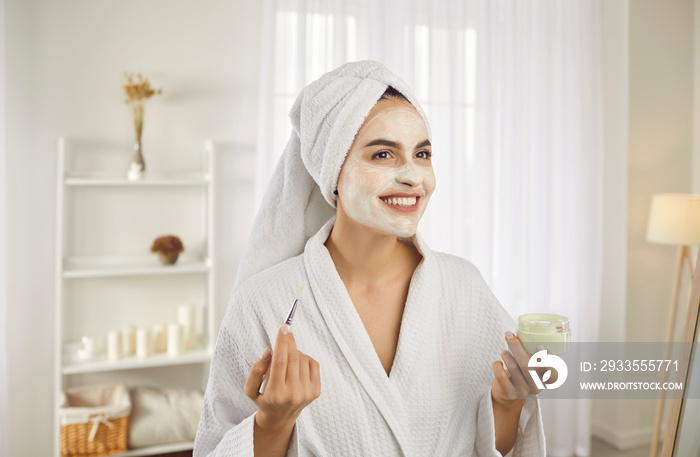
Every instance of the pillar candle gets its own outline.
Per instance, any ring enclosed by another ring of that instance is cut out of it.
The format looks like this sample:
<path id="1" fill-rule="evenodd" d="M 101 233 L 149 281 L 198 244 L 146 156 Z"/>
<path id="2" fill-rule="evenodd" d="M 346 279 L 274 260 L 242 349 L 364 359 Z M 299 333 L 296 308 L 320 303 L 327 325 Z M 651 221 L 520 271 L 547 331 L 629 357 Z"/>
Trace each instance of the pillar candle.
<path id="1" fill-rule="evenodd" d="M 113 361 L 117 360 L 121 358 L 121 333 L 117 330 L 113 330 L 108 333 L 108 344 L 107 342 L 108 350 L 108 359 Z"/>
<path id="2" fill-rule="evenodd" d="M 151 355 L 151 347 L 150 334 L 149 329 L 145 328 L 139 328 L 136 333 L 136 354 L 138 358 L 145 358 Z"/>
<path id="3" fill-rule="evenodd" d="M 184 350 L 190 350 L 194 345 L 194 330 L 195 312 L 194 305 L 190 304 L 183 304 L 178 307 L 178 323 L 182 326 L 183 338 L 183 344 Z"/>
<path id="4" fill-rule="evenodd" d="M 165 326 L 160 324 L 154 326 L 152 330 L 153 348 L 154 353 L 161 353 L 166 351 L 167 345 L 167 330 Z"/>
<path id="5" fill-rule="evenodd" d="M 121 342 L 122 350 L 121 352 L 124 357 L 132 355 L 135 353 L 136 341 L 136 330 L 134 326 L 127 326 L 122 329 L 121 338 Z"/>
<path id="6" fill-rule="evenodd" d="M 182 352 L 182 326 L 176 323 L 168 325 L 167 346 L 167 351 L 169 356 L 179 356 Z"/>

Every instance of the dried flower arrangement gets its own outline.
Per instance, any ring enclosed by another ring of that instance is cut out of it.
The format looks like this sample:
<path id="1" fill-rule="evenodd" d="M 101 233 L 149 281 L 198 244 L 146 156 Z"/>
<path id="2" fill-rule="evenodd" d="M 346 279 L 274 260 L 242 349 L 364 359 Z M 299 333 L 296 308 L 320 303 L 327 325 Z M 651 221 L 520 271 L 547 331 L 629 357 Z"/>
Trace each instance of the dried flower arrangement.
<path id="1" fill-rule="evenodd" d="M 145 162 L 142 155 L 141 142 L 143 128 L 144 108 L 144 103 L 148 98 L 162 93 L 162 89 L 155 89 L 151 88 L 149 81 L 138 72 L 138 80 L 135 80 L 132 74 L 125 72 L 124 75 L 127 82 L 123 87 L 126 96 L 125 103 L 130 104 L 132 111 L 136 140 L 134 144 L 134 151 L 128 175 L 128 179 L 133 180 L 137 180 L 144 177 L 145 169 Z"/>
<path id="2" fill-rule="evenodd" d="M 151 252 L 158 253 L 160 261 L 164 264 L 174 264 L 177 260 L 180 252 L 184 251 L 184 247 L 181 241 L 177 236 L 171 235 L 164 235 L 155 239 L 151 247 Z"/>
<path id="3" fill-rule="evenodd" d="M 125 103 L 131 105 L 135 131 L 136 139 L 137 143 L 141 141 L 143 126 L 143 113 L 145 100 L 154 96 L 162 93 L 162 89 L 152 89 L 149 82 L 141 73 L 137 74 L 138 80 L 135 80 L 134 75 L 125 71 L 124 76 L 127 82 L 123 87 L 126 96 Z"/>

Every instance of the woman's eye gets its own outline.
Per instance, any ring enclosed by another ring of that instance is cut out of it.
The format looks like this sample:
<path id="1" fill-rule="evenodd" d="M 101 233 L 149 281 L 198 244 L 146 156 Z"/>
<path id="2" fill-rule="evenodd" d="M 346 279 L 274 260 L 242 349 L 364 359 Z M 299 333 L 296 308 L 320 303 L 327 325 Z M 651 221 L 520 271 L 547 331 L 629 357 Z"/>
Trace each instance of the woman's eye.
<path id="1" fill-rule="evenodd" d="M 426 159 L 430 159 L 432 157 L 432 153 L 431 152 L 426 150 L 421 150 L 423 151 L 419 151 L 416 155 L 418 157 Z"/>
<path id="2" fill-rule="evenodd" d="M 387 151 L 380 151 L 372 155 L 373 160 L 374 159 L 377 158 L 381 159 L 385 159 L 389 158 L 389 152 Z"/>

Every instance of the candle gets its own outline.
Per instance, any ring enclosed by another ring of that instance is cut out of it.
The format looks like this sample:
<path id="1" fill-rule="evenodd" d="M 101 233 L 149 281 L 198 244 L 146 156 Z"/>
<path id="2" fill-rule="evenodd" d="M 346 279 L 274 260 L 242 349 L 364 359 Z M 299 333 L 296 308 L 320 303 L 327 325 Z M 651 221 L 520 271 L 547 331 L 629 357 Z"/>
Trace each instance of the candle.
<path id="1" fill-rule="evenodd" d="M 167 331 L 165 326 L 161 324 L 153 326 L 152 332 L 153 344 L 153 349 L 154 353 L 161 353 L 166 351 L 167 347 Z"/>
<path id="2" fill-rule="evenodd" d="M 134 326 L 130 326 L 122 328 L 121 335 L 122 356 L 126 356 L 133 355 L 135 351 L 136 341 L 136 331 Z"/>
<path id="3" fill-rule="evenodd" d="M 183 344 L 184 350 L 188 350 L 192 348 L 194 344 L 194 328 L 195 312 L 194 305 L 190 304 L 183 304 L 178 307 L 178 323 L 182 326 L 183 336 Z"/>
<path id="4" fill-rule="evenodd" d="M 571 335 L 569 327 L 569 321 L 567 317 L 553 314 L 526 314 L 519 316 L 518 323 L 517 336 L 520 340 L 527 351 L 531 354 L 537 353 L 537 345 L 544 345 L 553 354 L 563 354 L 570 351 Z"/>
<path id="5" fill-rule="evenodd" d="M 167 338 L 167 352 L 169 356 L 179 356 L 182 352 L 182 326 L 176 323 L 168 325 Z"/>
<path id="6" fill-rule="evenodd" d="M 108 360 L 115 361 L 121 358 L 121 333 L 117 330 L 113 330 L 108 333 L 108 341 L 107 345 L 108 353 Z"/>
<path id="7" fill-rule="evenodd" d="M 151 350 L 150 334 L 149 329 L 145 328 L 139 328 L 136 333 L 136 354 L 138 358 L 145 358 L 150 356 Z"/>

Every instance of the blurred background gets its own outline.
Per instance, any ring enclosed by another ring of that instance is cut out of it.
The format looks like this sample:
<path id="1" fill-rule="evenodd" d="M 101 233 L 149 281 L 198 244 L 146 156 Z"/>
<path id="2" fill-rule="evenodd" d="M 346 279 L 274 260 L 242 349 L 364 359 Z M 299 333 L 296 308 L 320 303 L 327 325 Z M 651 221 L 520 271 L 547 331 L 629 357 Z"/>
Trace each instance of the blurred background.
<path id="1" fill-rule="evenodd" d="M 700 4 L 694 0 L 459 1 L 333 0 L 198 1 L 132 0 L 0 0 L 0 154 L 0 456 L 58 456 L 60 394 L 65 389 L 111 382 L 174 389 L 187 396 L 206 385 L 208 362 L 258 203 L 291 131 L 286 115 L 301 87 L 345 62 L 372 58 L 385 64 L 412 86 L 431 120 L 437 187 L 420 229 L 431 248 L 453 253 L 473 261 L 512 317 L 529 312 L 552 312 L 570 317 L 574 341 L 665 341 L 677 250 L 645 240 L 651 201 L 657 193 L 700 193 L 700 130 L 696 117 L 700 87 Z M 550 456 L 641 456 L 650 453 L 657 403 L 650 400 L 550 401 L 542 406 Z M 151 345 L 145 358 L 126 345 L 117 361 L 106 353 L 110 331 L 130 340 L 143 327 L 151 337 L 175 321 L 194 341 L 169 356 Z M 163 91 L 145 100 L 141 149 L 147 172 L 141 179 L 127 179 L 134 148 L 133 102 L 125 104 L 124 72 L 143 74 L 152 87 Z M 163 270 L 149 251 L 154 238 L 167 234 L 179 235 L 186 249 L 173 270 Z M 192 450 L 190 441 L 178 436 L 133 449 L 129 455 L 157 455 Z M 679 339 L 690 293 L 690 273 L 686 268 L 679 278 L 675 339 Z"/>

